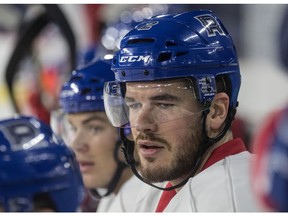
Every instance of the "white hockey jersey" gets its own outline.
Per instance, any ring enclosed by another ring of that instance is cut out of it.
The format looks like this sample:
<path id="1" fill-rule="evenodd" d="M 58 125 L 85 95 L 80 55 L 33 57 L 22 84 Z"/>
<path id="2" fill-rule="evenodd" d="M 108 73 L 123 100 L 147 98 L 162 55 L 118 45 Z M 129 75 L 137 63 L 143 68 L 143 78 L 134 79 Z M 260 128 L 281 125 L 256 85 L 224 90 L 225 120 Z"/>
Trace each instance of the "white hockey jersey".
<path id="1" fill-rule="evenodd" d="M 138 189 L 142 187 L 146 187 L 147 188 L 146 184 L 145 184 L 135 176 L 132 176 L 129 180 L 125 182 L 117 194 L 112 193 L 106 197 L 101 198 L 97 210 L 97 212 L 134 212 L 135 208 L 135 200 L 139 193 Z"/>
<path id="2" fill-rule="evenodd" d="M 253 192 L 250 178 L 251 174 L 251 168 L 250 168 L 252 156 L 248 151 L 243 151 L 243 147 L 244 145 L 240 139 L 229 141 L 224 148 L 221 149 L 222 153 L 211 154 L 212 159 L 214 162 L 198 174 L 189 180 L 175 196 L 170 201 L 164 210 L 164 212 L 254 212 L 262 210 L 259 205 Z M 142 190 L 137 198 L 135 211 L 146 212 L 155 212 L 160 198 L 163 191 L 151 187 Z M 227 150 L 231 153 L 231 148 L 235 150 L 232 154 L 224 155 Z M 162 183 L 164 187 L 166 184 Z"/>

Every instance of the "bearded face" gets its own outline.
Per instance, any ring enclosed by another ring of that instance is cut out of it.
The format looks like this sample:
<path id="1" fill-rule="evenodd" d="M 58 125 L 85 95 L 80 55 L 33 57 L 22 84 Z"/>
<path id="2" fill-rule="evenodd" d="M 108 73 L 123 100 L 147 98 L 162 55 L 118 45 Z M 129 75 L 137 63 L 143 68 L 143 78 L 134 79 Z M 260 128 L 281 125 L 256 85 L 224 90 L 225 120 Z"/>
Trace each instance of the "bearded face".
<path id="1" fill-rule="evenodd" d="M 135 142 L 135 148 L 137 153 L 138 161 L 136 165 L 143 178 L 150 182 L 159 182 L 176 179 L 187 176 L 193 168 L 195 157 L 200 141 L 200 135 L 201 109 L 199 103 L 195 98 L 194 93 L 191 87 L 187 86 L 187 82 L 178 79 L 171 82 L 171 80 L 166 83 L 146 82 L 144 86 L 137 83 L 131 83 L 127 84 L 127 90 L 125 99 L 129 110 L 129 115 L 132 132 Z"/>

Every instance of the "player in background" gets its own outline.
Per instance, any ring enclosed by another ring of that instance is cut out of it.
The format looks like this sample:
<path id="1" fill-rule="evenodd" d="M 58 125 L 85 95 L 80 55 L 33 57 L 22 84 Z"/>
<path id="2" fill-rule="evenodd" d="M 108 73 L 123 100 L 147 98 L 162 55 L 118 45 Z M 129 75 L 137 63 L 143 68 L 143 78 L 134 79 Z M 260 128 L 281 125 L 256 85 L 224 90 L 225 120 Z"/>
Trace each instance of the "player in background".
<path id="1" fill-rule="evenodd" d="M 81 174 L 73 152 L 62 140 L 53 133 L 50 127 L 41 121 L 33 117 L 25 116 L 18 116 L 18 117 L 6 119 L 0 121 L 0 192 L 0 201 L 1 211 L 8 212 L 74 212 L 79 210 L 79 205 L 83 198 L 83 184 Z"/>
<path id="2" fill-rule="evenodd" d="M 99 212 L 121 212 L 132 211 L 134 198 L 138 194 L 137 190 L 142 183 L 135 177 L 132 178 L 133 174 L 125 162 L 123 152 L 121 152 L 121 142 L 117 128 L 113 127 L 106 116 L 103 99 L 103 87 L 105 82 L 114 80 L 114 74 L 111 70 L 111 60 L 99 59 L 91 62 L 83 68 L 73 71 L 70 78 L 63 85 L 61 89 L 59 101 L 61 107 L 65 115 L 65 129 L 69 128 L 66 134 L 62 134 L 74 151 L 82 174 L 84 183 L 94 197 L 100 200 L 97 210 Z M 125 131 L 126 136 L 130 136 L 130 129 Z"/>
<path id="3" fill-rule="evenodd" d="M 254 191 L 263 209 L 267 211 L 274 211 L 287 212 L 288 210 L 288 159 L 288 137 L 287 133 L 288 127 L 288 108 L 283 108 L 273 112 L 266 118 L 262 126 L 258 128 L 253 138 L 253 152 L 257 155 L 256 159 L 252 165 L 252 172 L 253 176 L 252 181 Z"/>
<path id="4" fill-rule="evenodd" d="M 282 107 L 280 107 L 270 112 L 261 125 L 257 129 L 253 136 L 252 143 L 253 151 L 257 156 L 252 165 L 252 172 L 253 176 L 252 181 L 253 188 L 259 202 L 264 210 L 286 212 L 288 211 L 288 132 L 288 106 L 287 104 Z M 288 16 L 288 7 L 286 6 L 280 27 L 279 38 L 277 41 L 280 60 L 280 65 L 284 68 L 287 73 L 288 70 L 288 60 L 287 56 L 288 44 L 288 24 L 287 20 Z"/>

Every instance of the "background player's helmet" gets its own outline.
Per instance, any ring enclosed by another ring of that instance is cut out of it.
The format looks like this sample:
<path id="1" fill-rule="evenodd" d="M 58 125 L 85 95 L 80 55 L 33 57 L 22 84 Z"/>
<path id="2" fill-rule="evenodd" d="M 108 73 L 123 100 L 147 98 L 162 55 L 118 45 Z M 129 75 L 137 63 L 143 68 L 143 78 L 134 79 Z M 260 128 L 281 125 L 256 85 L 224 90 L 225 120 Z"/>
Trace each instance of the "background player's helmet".
<path id="1" fill-rule="evenodd" d="M 59 98 L 60 105 L 65 113 L 75 113 L 97 111 L 104 111 L 103 94 L 103 87 L 105 82 L 112 80 L 114 80 L 114 76 L 111 70 L 111 60 L 106 60 L 98 60 L 87 65 L 84 68 L 73 71 L 71 76 L 69 80 L 62 86 Z"/>
<path id="2" fill-rule="evenodd" d="M 256 160 L 253 161 L 253 175 L 252 182 L 256 195 L 263 207 L 267 210 L 286 212 L 288 211 L 288 177 L 287 173 L 288 167 L 288 137 L 287 133 L 288 127 L 288 108 L 282 110 L 278 110 L 270 114 L 269 118 L 265 122 L 256 134 L 253 141 L 253 152 L 257 155 Z"/>
<path id="3" fill-rule="evenodd" d="M 123 87 L 123 83 L 137 81 L 147 81 L 190 77 L 193 81 L 193 85 L 197 95 L 198 100 L 203 103 L 207 101 L 211 101 L 216 93 L 216 77 L 220 75 L 224 75 L 228 76 L 231 85 L 230 100 L 230 107 L 236 108 L 237 104 L 237 99 L 241 81 L 238 59 L 235 47 L 232 39 L 222 23 L 217 16 L 208 10 L 200 10 L 171 15 L 159 15 L 152 18 L 139 24 L 124 37 L 121 42 L 120 50 L 115 53 L 112 63 L 112 69 L 115 73 L 116 83 L 107 83 L 105 87 L 105 102 L 107 105 L 108 116 L 116 116 L 111 112 L 115 111 L 115 103 L 121 103 L 121 99 L 115 99 L 126 90 Z"/>
<path id="4" fill-rule="evenodd" d="M 78 164 L 76 163 L 74 153 L 63 143 L 61 139 L 55 136 L 50 127 L 33 117 L 23 116 L 13 118 L 0 121 L 0 204 L 5 211 L 33 211 L 35 202 L 41 195 L 46 194 L 52 202 L 56 212 L 71 212 L 76 211 L 81 201 L 83 194 L 83 184 Z"/>

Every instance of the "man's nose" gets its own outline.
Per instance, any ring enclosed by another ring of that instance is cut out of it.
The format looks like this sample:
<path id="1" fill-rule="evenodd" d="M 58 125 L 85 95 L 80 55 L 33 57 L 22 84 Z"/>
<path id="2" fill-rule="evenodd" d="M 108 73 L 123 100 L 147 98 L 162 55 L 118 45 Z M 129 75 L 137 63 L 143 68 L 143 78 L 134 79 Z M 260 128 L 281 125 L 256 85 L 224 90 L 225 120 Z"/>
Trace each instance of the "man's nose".
<path id="1" fill-rule="evenodd" d="M 139 112 L 136 118 L 135 126 L 138 131 L 143 132 L 155 132 L 157 129 L 156 118 L 155 118 L 153 110 L 150 108 L 146 108 L 148 107 L 143 106 Z"/>
<path id="2" fill-rule="evenodd" d="M 72 141 L 71 145 L 72 149 L 76 152 L 83 153 L 87 152 L 89 150 L 89 146 L 87 136 L 81 132 L 80 133 L 78 132 L 75 136 L 73 140 Z"/>

